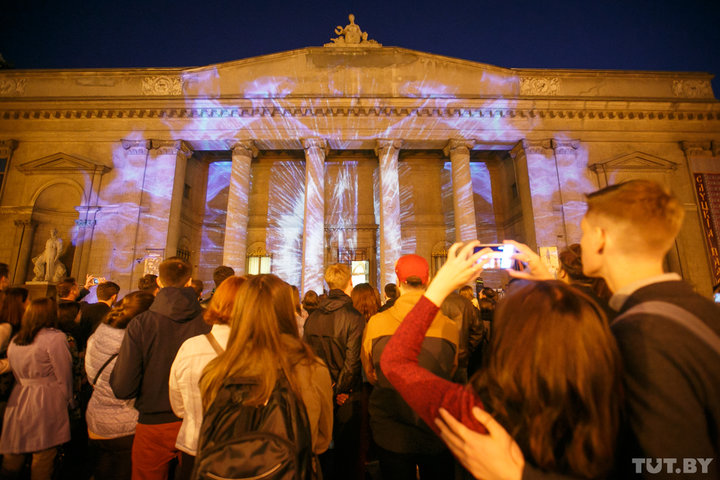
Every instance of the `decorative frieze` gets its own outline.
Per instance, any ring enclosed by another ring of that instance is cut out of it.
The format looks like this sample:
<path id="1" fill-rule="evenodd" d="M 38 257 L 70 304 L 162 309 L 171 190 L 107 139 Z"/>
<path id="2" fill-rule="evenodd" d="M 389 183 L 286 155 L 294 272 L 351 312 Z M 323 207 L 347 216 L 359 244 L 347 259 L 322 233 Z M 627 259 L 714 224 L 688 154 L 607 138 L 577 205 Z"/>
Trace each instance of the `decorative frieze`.
<path id="1" fill-rule="evenodd" d="M 5 96 L 9 97 L 16 96 L 21 96 L 25 94 L 26 79 L 23 78 L 19 79 L 8 79 L 0 80 L 0 96 Z"/>
<path id="2" fill-rule="evenodd" d="M 681 144 L 682 148 L 688 157 L 713 157 L 720 156 L 720 142 L 713 141 L 697 142 L 691 142 L 683 141 Z"/>
<path id="3" fill-rule="evenodd" d="M 559 77 L 520 77 L 520 91 L 521 95 L 553 96 L 557 95 L 559 91 L 560 81 Z"/>
<path id="4" fill-rule="evenodd" d="M 8 109 L 0 112 L 0 120 L 53 120 L 86 119 L 211 119 L 277 117 L 358 117 L 379 118 L 406 117 L 497 119 L 505 118 L 510 119 L 561 119 L 620 120 L 674 120 L 695 121 L 720 120 L 720 108 L 713 108 L 714 111 L 700 110 L 679 112 L 675 110 L 646 110 L 574 109 L 543 108 L 469 107 L 462 108 L 454 107 L 413 108 L 399 106 L 387 106 L 382 108 L 350 106 L 328 108 L 322 107 L 308 107 L 300 108 L 276 106 L 242 106 L 182 108 L 46 110 L 18 110 Z"/>
<path id="5" fill-rule="evenodd" d="M 84 228 L 93 227 L 97 224 L 96 220 L 86 219 L 82 219 L 78 220 L 75 220 L 75 223 L 76 227 L 80 228 Z"/>
<path id="6" fill-rule="evenodd" d="M 182 95 L 183 91 L 183 83 L 181 79 L 177 77 L 161 76 L 151 76 L 147 77 L 144 77 L 142 83 L 142 94 L 145 95 L 171 96 Z"/>
<path id="7" fill-rule="evenodd" d="M 551 139 L 551 145 L 557 155 L 561 155 L 572 154 L 576 151 L 580 144 L 579 140 L 565 140 Z"/>
<path id="8" fill-rule="evenodd" d="M 678 97 L 699 98 L 713 98 L 710 82 L 705 80 L 674 80 L 673 82 L 672 89 L 674 96 Z"/>

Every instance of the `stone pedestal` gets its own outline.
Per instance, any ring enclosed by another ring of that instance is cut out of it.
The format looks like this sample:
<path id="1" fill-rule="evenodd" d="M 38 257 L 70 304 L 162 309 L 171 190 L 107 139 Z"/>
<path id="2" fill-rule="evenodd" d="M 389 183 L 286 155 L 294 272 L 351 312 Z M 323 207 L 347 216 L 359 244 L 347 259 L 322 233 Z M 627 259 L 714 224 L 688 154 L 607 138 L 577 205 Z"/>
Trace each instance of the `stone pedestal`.
<path id="1" fill-rule="evenodd" d="M 33 300 L 38 298 L 42 298 L 46 297 L 55 299 L 57 294 L 56 291 L 56 286 L 54 283 L 41 281 L 31 281 L 24 284 L 24 288 L 28 289 L 29 295 L 29 300 Z"/>

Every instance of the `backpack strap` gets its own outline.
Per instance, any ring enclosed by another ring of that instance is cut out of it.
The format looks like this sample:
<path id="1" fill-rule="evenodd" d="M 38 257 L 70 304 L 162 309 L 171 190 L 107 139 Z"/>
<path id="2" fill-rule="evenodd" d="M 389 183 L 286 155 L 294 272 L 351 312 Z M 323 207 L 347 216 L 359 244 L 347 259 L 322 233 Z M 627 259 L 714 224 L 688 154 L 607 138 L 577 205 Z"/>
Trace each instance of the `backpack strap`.
<path id="1" fill-rule="evenodd" d="M 672 303 L 661 301 L 650 301 L 641 303 L 631 308 L 615 319 L 612 323 L 612 325 L 629 321 L 631 316 L 635 314 L 650 314 L 664 317 L 673 321 L 677 324 L 681 325 L 704 342 L 720 356 L 720 337 L 700 319 L 690 312 Z"/>
<path id="2" fill-rule="evenodd" d="M 118 355 L 118 353 L 114 353 L 116 354 L 111 355 L 101 367 L 98 371 L 91 384 L 94 388 L 99 378 L 99 377 L 103 371 L 113 359 L 115 359 Z"/>
<path id="3" fill-rule="evenodd" d="M 221 347 L 212 333 L 213 332 L 207 332 L 209 333 L 205 334 L 206 338 L 218 355 L 222 354 L 225 350 Z"/>

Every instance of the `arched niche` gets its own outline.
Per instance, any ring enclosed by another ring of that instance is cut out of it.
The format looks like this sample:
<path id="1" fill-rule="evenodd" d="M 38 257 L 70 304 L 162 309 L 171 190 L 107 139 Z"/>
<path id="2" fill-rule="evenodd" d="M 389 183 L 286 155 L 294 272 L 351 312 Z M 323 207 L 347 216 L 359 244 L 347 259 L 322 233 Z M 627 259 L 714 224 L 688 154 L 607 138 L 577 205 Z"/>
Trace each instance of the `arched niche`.
<path id="1" fill-rule="evenodd" d="M 62 180 L 46 184 L 33 194 L 32 215 L 32 220 L 37 226 L 34 236 L 31 249 L 30 262 L 28 266 L 25 280 L 32 280 L 34 276 L 32 259 L 43 253 L 47 241 L 50 237 L 50 232 L 54 227 L 58 232 L 57 236 L 63 241 L 63 252 L 60 257 L 60 261 L 65 267 L 69 277 L 72 268 L 76 242 L 76 227 L 75 222 L 79 216 L 76 207 L 82 205 L 85 194 L 81 186 L 71 181 Z"/>

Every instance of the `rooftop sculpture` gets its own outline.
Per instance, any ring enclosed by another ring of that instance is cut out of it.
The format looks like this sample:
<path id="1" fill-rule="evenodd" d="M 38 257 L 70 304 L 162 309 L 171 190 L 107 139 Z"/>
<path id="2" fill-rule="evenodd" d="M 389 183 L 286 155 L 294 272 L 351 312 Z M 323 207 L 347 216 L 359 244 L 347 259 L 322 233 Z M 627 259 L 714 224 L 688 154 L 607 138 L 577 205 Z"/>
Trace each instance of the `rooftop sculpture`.
<path id="1" fill-rule="evenodd" d="M 323 45 L 327 47 L 379 47 L 383 46 L 374 40 L 368 40 L 368 36 L 367 32 L 362 32 L 361 28 L 356 24 L 354 23 L 355 17 L 352 13 L 348 16 L 350 23 L 344 27 L 338 25 L 335 29 L 335 34 L 340 36 L 336 38 L 331 38 L 331 42 Z"/>

